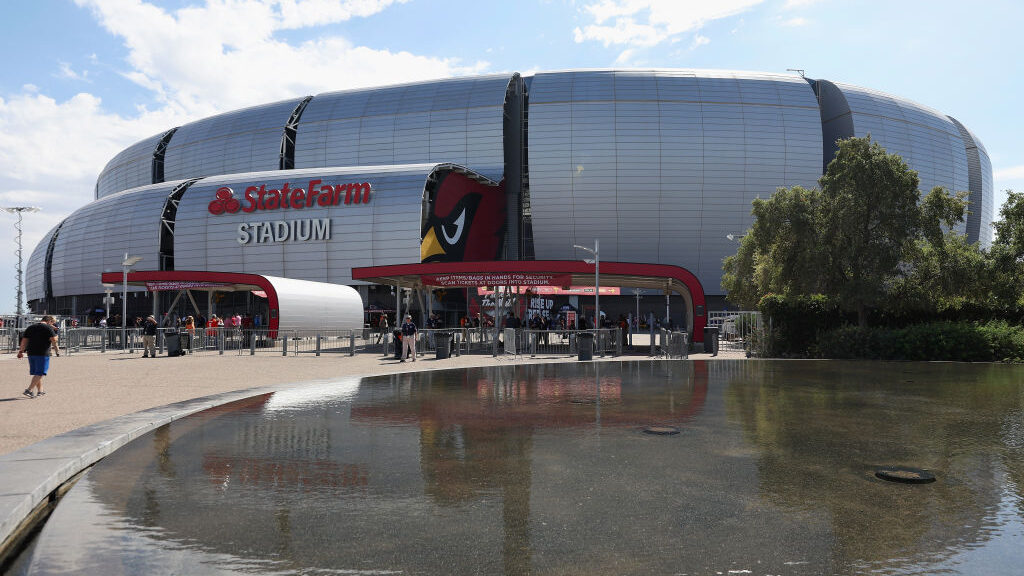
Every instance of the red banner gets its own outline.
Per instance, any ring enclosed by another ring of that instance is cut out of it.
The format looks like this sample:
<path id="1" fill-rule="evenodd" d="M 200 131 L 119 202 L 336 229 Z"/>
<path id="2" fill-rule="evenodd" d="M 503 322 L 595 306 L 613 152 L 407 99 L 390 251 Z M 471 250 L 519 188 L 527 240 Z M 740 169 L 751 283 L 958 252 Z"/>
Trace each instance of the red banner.
<path id="1" fill-rule="evenodd" d="M 530 286 L 543 285 L 566 286 L 571 283 L 571 274 L 520 273 L 516 272 L 506 273 L 491 273 L 455 273 L 440 275 L 422 275 L 421 280 L 424 285 L 443 287 L 472 286 L 484 286 L 495 285 Z"/>

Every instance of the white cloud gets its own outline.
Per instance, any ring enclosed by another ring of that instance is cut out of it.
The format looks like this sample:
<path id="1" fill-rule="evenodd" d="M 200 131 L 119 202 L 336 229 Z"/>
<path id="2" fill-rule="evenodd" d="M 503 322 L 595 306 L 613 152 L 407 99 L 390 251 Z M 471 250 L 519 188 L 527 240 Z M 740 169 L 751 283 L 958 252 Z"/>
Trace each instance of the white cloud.
<path id="1" fill-rule="evenodd" d="M 592 18 L 594 23 L 574 30 L 575 42 L 598 41 L 606 46 L 621 44 L 649 48 L 684 33 L 698 30 L 710 21 L 743 13 L 764 0 L 721 0 L 713 3 L 700 0 L 602 0 L 582 5 L 582 10 Z"/>
<path id="2" fill-rule="evenodd" d="M 822 0 L 786 0 L 783 9 L 790 10 L 804 7 L 819 3 Z"/>
<path id="3" fill-rule="evenodd" d="M 691 50 L 695 49 L 701 46 L 709 44 L 711 42 L 710 38 L 704 36 L 699 34 L 696 34 L 691 45 Z"/>
<path id="4" fill-rule="evenodd" d="M 327 90 L 420 80 L 478 72 L 487 66 L 486 62 L 462 63 L 453 59 L 433 58 L 354 45 L 346 38 L 321 32 L 300 43 L 290 44 L 275 36 L 277 32 L 307 27 L 320 27 L 374 14 L 396 3 L 392 0 L 209 0 L 205 6 L 186 8 L 172 13 L 138 0 L 75 0 L 81 5 L 90 7 L 107 31 L 124 39 L 130 69 L 123 76 L 150 91 L 164 103 L 177 105 L 197 116 Z"/>
<path id="5" fill-rule="evenodd" d="M 59 77 L 72 80 L 88 80 L 88 71 L 84 71 L 79 73 L 72 69 L 71 64 L 62 61 L 59 65 Z"/>
<path id="6" fill-rule="evenodd" d="M 779 21 L 783 27 L 798 27 L 807 25 L 809 22 L 808 20 L 802 17 L 795 17 Z"/>
<path id="7" fill-rule="evenodd" d="M 1024 179 L 1024 165 L 1018 165 L 994 170 L 993 177 L 996 180 L 1011 180 Z"/>
<path id="8" fill-rule="evenodd" d="M 615 63 L 618 66 L 628 66 L 631 62 L 634 56 L 636 51 L 633 49 L 626 49 L 616 58 Z"/>

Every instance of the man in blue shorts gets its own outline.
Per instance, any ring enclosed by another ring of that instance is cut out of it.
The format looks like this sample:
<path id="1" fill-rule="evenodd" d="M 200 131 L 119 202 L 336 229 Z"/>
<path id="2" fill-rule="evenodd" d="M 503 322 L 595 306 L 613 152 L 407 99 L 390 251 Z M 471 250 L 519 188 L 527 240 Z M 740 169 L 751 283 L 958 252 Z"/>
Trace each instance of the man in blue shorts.
<path id="1" fill-rule="evenodd" d="M 46 314 L 40 322 L 29 326 L 22 334 L 17 358 L 21 358 L 27 353 L 29 359 L 30 373 L 32 377 L 30 386 L 22 393 L 29 398 L 34 398 L 45 394 L 41 389 L 43 377 L 48 373 L 51 347 L 57 356 L 60 356 L 57 340 L 57 333 L 54 327 L 56 318 Z M 37 393 L 31 392 L 34 387 Z"/>

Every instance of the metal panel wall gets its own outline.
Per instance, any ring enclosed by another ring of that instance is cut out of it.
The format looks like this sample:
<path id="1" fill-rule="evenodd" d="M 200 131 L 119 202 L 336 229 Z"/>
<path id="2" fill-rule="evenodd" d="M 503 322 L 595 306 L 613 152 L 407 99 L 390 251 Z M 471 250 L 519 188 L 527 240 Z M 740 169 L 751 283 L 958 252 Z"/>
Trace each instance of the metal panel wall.
<path id="1" fill-rule="evenodd" d="M 964 140 L 968 162 L 970 201 L 969 212 L 966 219 L 966 225 L 968 240 L 972 242 L 979 241 L 984 248 L 991 246 L 992 234 L 993 210 L 994 206 L 991 163 L 983 146 L 977 138 L 961 123 L 954 118 L 949 116 Z"/>
<path id="2" fill-rule="evenodd" d="M 52 228 L 35 247 L 27 261 L 25 272 L 25 290 L 26 296 L 29 301 L 46 298 L 45 285 L 45 277 L 46 273 L 45 262 L 49 244 L 59 225 Z"/>
<path id="3" fill-rule="evenodd" d="M 989 247 L 993 239 L 994 229 L 993 224 L 996 218 L 995 193 L 993 179 L 993 173 L 991 161 L 986 149 L 982 143 L 972 132 L 971 134 L 979 154 L 980 164 L 982 199 L 981 208 L 981 219 L 979 225 L 979 234 L 978 239 L 983 247 Z"/>
<path id="4" fill-rule="evenodd" d="M 814 186 L 822 166 L 821 120 L 814 92 L 804 80 L 793 76 L 731 72 L 673 70 L 544 72 L 533 77 L 530 86 L 530 183 L 535 251 L 537 259 L 570 259 L 584 256 L 572 250 L 573 244 L 592 246 L 595 238 L 601 239 L 601 259 L 681 265 L 696 274 L 709 294 L 720 292 L 721 260 L 737 248 L 725 235 L 743 233 L 750 225 L 751 200 L 772 195 L 778 186 Z"/>
<path id="5" fill-rule="evenodd" d="M 162 137 L 162 133 L 145 139 L 132 145 L 119 153 L 107 163 L 97 179 L 96 194 L 97 199 L 132 188 L 152 184 L 152 174 L 153 154 Z"/>
<path id="6" fill-rule="evenodd" d="M 969 191 L 969 173 L 965 143 L 957 127 L 944 115 L 915 103 L 872 90 L 839 83 L 833 83 L 843 94 L 850 109 L 854 133 L 850 136 L 863 137 L 869 135 L 890 153 L 899 154 L 910 168 L 918 172 L 921 192 L 926 193 L 936 186 L 941 186 L 952 192 Z M 966 222 L 956 229 L 962 233 L 966 232 Z"/>
<path id="7" fill-rule="evenodd" d="M 419 262 L 422 195 L 427 178 L 435 164 L 365 168 L 310 169 L 282 172 L 278 171 L 214 177 L 198 181 L 189 188 L 178 206 L 175 231 L 175 269 L 250 273 L 341 284 L 352 284 L 351 267 Z M 319 179 L 325 184 L 343 184 L 353 182 L 370 182 L 373 189 L 370 203 L 254 212 L 212 215 L 208 208 L 219 186 L 230 186 L 236 199 L 243 199 L 246 187 L 253 185 L 279 189 L 287 181 L 290 188 L 308 188 L 309 181 Z M 239 243 L 239 224 L 252 222 L 287 221 L 327 218 L 331 221 L 330 240 Z"/>
<path id="8" fill-rule="evenodd" d="M 164 172 L 166 180 L 183 179 L 207 176 L 279 169 L 280 163 L 281 143 L 285 127 L 292 112 L 303 99 L 299 98 L 239 110 L 203 119 L 180 127 L 171 139 L 165 153 Z"/>
<path id="9" fill-rule="evenodd" d="M 503 147 L 503 118 L 505 93 L 511 75 L 496 75 L 443 80 L 379 88 L 318 94 L 306 108 L 297 129 L 295 168 L 391 165 L 450 162 L 466 166 L 496 181 L 502 180 L 504 168 Z"/>
<path id="10" fill-rule="evenodd" d="M 103 293 L 100 277 L 103 272 L 121 271 L 121 263 L 126 252 L 144 258 L 136 267 L 142 270 L 159 270 L 159 240 L 162 210 L 167 196 L 179 182 L 168 182 L 133 189 L 99 199 L 79 209 L 66 219 L 55 244 L 51 272 L 54 296 Z"/>

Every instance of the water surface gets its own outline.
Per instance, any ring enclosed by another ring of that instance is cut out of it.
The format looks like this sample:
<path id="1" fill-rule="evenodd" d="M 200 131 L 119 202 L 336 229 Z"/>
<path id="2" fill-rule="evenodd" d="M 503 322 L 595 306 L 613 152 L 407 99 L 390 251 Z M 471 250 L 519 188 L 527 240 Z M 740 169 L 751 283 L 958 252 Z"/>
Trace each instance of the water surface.
<path id="1" fill-rule="evenodd" d="M 784 574 L 1017 574 L 1024 559 L 1021 488 L 1024 477 L 1024 388 L 1019 367 L 1000 365 L 744 361 L 661 361 L 508 366 L 351 379 L 256 397 L 179 420 L 137 440 L 100 462 L 69 492 L 15 569 L 16 574 Z M 895 484 L 875 479 L 874 470 L 894 464 L 933 470 L 939 481 L 926 485 Z M 680 434 L 656 437 L 642 431 L 647 425 L 677 426 Z"/>

